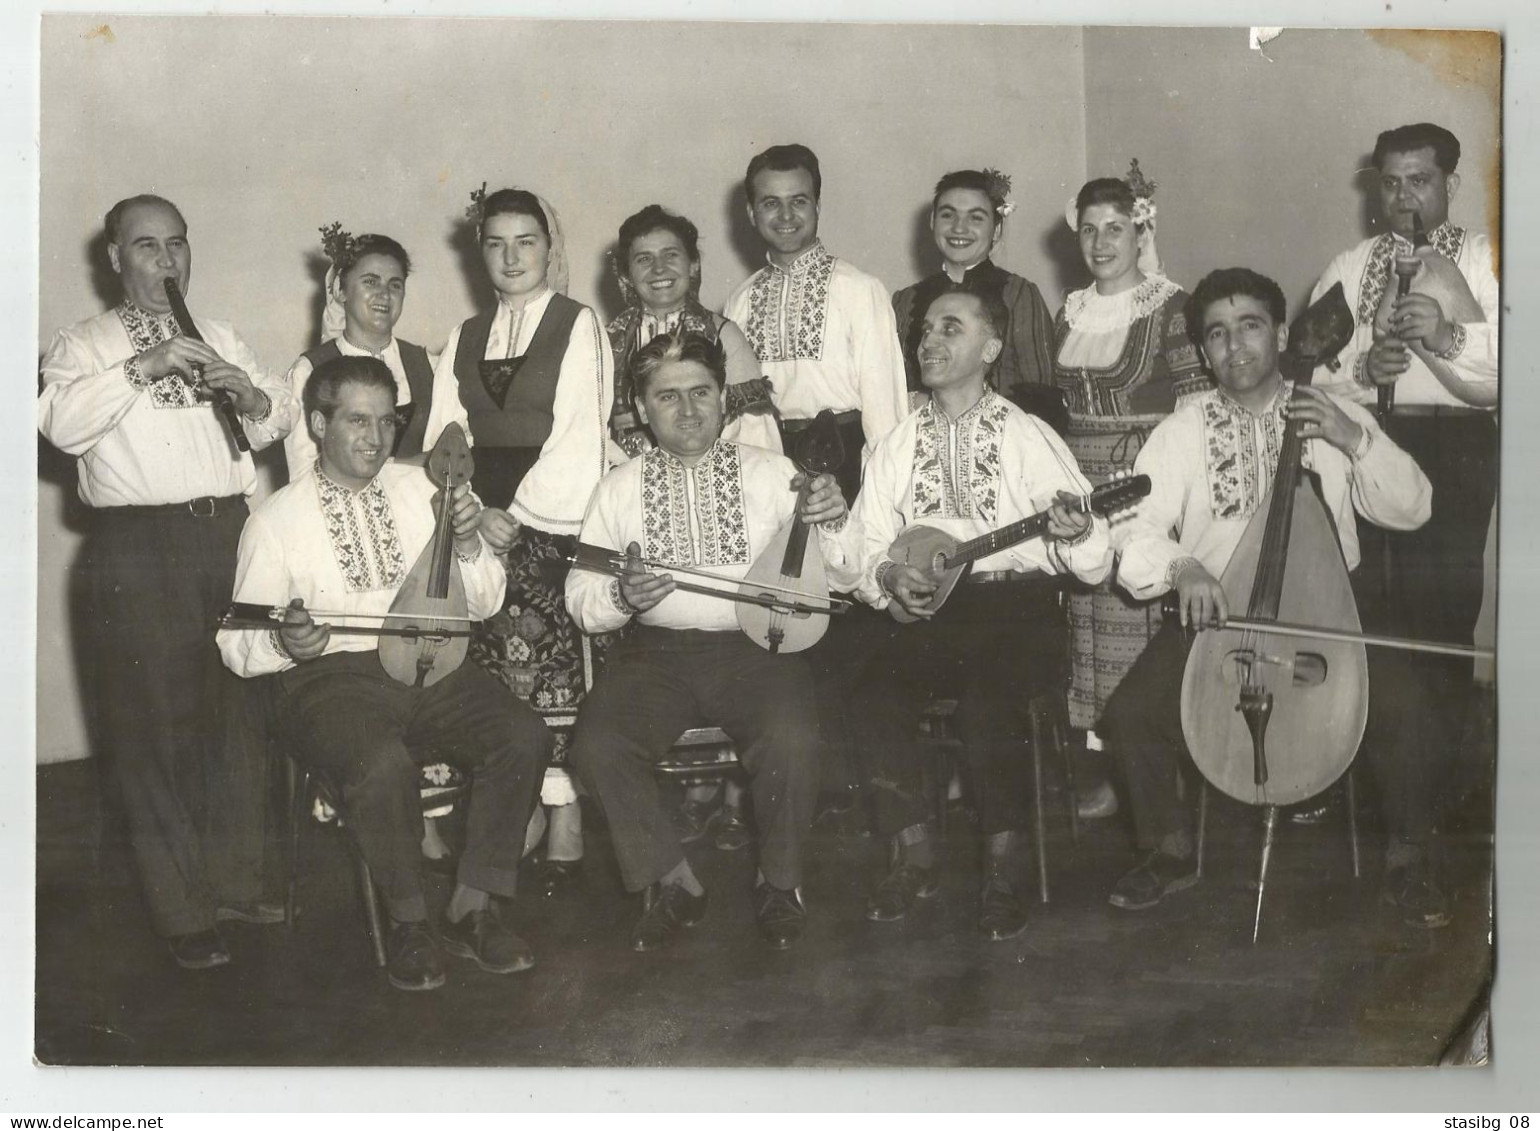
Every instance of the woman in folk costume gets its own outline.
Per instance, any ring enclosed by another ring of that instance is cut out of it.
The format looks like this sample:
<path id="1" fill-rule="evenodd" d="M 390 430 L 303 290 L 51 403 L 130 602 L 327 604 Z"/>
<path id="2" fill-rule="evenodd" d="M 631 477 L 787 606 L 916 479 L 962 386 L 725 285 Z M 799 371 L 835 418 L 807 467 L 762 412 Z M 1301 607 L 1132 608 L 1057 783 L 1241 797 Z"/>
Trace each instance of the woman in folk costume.
<path id="1" fill-rule="evenodd" d="M 893 302 L 912 403 L 925 395 L 920 379 L 918 356 L 924 313 L 935 298 L 951 288 L 965 286 L 998 294 L 1011 316 L 1002 351 L 988 378 L 995 390 L 1012 399 L 1030 401 L 1022 406 L 1033 412 L 1030 393 L 1022 390 L 1053 385 L 1051 354 L 1053 327 L 1050 313 L 1035 283 L 999 267 L 989 258 L 1003 237 L 1005 220 L 1013 210 L 1010 178 L 996 169 L 953 171 L 942 177 L 935 187 L 930 217 L 931 233 L 942 258 L 941 270 L 894 294 Z"/>
<path id="2" fill-rule="evenodd" d="M 781 451 L 770 386 L 746 337 L 736 324 L 702 306 L 699 300 L 701 269 L 698 228 L 686 218 L 652 203 L 622 222 L 611 262 L 627 307 L 607 326 L 615 367 L 615 400 L 610 422 L 611 436 L 630 457 L 654 445 L 636 415 L 629 363 L 636 352 L 661 333 L 683 328 L 722 345 L 727 361 L 727 420 L 721 435 L 725 439 Z"/>
<path id="3" fill-rule="evenodd" d="M 565 578 L 590 495 L 608 467 L 608 420 L 613 399 L 612 360 L 608 342 L 592 309 L 566 297 L 567 261 L 559 219 L 547 203 L 524 189 L 502 189 L 488 195 L 482 187 L 468 211 L 497 304 L 452 331 L 436 371 L 433 404 L 423 443 L 428 448 L 451 421 L 463 423 L 474 447 L 473 488 L 485 505 L 481 531 L 503 558 L 508 578 L 506 606 L 498 615 L 476 628 L 471 657 L 543 714 L 572 712 L 584 694 L 581 634 L 567 613 L 563 594 Z M 582 853 L 579 812 L 570 778 L 558 764 L 547 776 L 541 800 L 553 809 L 543 874 L 548 892 L 574 879 Z"/>
<path id="4" fill-rule="evenodd" d="M 399 424 L 394 454 L 397 459 L 420 459 L 434 383 L 433 361 L 425 347 L 396 338 L 393 331 L 403 312 L 410 258 L 398 241 L 379 233 L 349 234 L 337 222 L 320 229 L 324 253 L 330 261 L 324 284 L 326 300 L 322 318 L 321 344 L 303 353 L 290 369 L 287 378 L 297 400 L 316 366 L 337 356 L 375 356 L 384 362 L 396 381 Z M 312 470 L 318 452 L 307 422 L 285 437 L 284 448 L 291 482 Z"/>
<path id="5" fill-rule="evenodd" d="M 1078 238 L 1081 254 L 1094 283 L 1069 294 L 1055 321 L 1054 373 L 1071 413 L 1067 443 L 1089 481 L 1098 486 L 1120 471 L 1130 471 L 1147 434 L 1182 399 L 1211 387 L 1182 315 L 1186 292 L 1164 276 L 1155 244 L 1154 183 L 1145 180 L 1135 159 L 1126 179 L 1101 178 L 1088 182 L 1068 205 L 1064 217 Z M 1093 730 L 1109 697 L 1160 625 L 1159 602 L 1138 603 L 1106 584 L 1091 592 L 1074 592 L 1069 600 L 1073 674 L 1068 706 L 1072 725 L 1088 732 L 1088 745 L 1098 746 Z M 1117 801 L 1104 782 L 1082 808 L 1086 816 L 1112 813 Z"/>

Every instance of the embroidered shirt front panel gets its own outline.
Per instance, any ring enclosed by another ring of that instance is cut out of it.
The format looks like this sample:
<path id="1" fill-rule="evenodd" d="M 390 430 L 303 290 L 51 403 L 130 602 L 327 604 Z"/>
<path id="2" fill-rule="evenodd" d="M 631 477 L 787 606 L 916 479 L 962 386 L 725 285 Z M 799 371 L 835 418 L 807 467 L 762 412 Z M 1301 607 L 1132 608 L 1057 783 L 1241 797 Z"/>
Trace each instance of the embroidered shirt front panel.
<path id="1" fill-rule="evenodd" d="M 349 593 L 398 588 L 405 577 L 406 565 L 391 505 L 377 478 L 357 494 L 330 480 L 322 471 L 318 460 L 314 467 L 314 478 L 331 547 Z"/>
<path id="2" fill-rule="evenodd" d="M 993 525 L 999 509 L 1001 455 L 1005 424 L 1010 412 L 1009 403 L 987 388 L 982 399 L 953 422 L 930 400 L 919 410 L 911 482 L 911 491 L 915 520 L 927 517 L 978 517 Z"/>
<path id="3" fill-rule="evenodd" d="M 1357 319 L 1358 325 L 1371 325 L 1388 285 L 1394 277 L 1394 264 L 1398 246 L 1403 254 L 1410 254 L 1411 246 L 1410 242 L 1387 231 L 1375 241 L 1365 266 L 1360 285 Z M 1435 250 L 1453 262 L 1457 262 L 1466 236 L 1466 230 L 1446 221 L 1427 236 Z"/>
<path id="4" fill-rule="evenodd" d="M 662 448 L 652 448 L 643 453 L 642 485 L 645 555 L 649 560 L 672 565 L 748 565 L 751 561 L 745 509 L 741 457 L 737 445 L 719 441 L 690 469 Z"/>
<path id="5" fill-rule="evenodd" d="M 1270 489 L 1277 467 L 1285 425 L 1283 410 L 1292 394 L 1292 383 L 1286 383 L 1262 417 L 1255 416 L 1218 391 L 1207 394 L 1201 402 L 1204 430 L 1205 465 L 1211 512 L 1216 519 L 1245 519 L 1255 512 Z"/>
<path id="6" fill-rule="evenodd" d="M 750 312 L 744 331 L 758 358 L 762 363 L 821 359 L 825 339 L 831 280 L 836 260 L 819 242 L 801 255 L 785 270 L 771 263 L 757 273 L 750 290 Z"/>
<path id="7" fill-rule="evenodd" d="M 157 315 L 125 299 L 115 310 L 128 336 L 135 356 L 180 334 L 180 328 L 172 314 Z M 191 376 L 191 383 L 175 373 L 168 374 L 150 383 L 148 389 L 151 405 L 158 409 L 173 409 L 207 407 L 213 399 L 198 389 L 197 381 L 201 374 L 200 366 Z"/>

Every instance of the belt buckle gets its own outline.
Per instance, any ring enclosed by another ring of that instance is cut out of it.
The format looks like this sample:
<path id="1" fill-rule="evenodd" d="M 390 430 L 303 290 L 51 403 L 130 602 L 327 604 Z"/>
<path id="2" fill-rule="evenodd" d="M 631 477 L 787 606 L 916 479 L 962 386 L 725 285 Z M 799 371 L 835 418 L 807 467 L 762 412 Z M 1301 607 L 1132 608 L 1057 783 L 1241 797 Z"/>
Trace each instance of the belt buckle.
<path id="1" fill-rule="evenodd" d="M 217 500 L 213 497 L 200 497 L 189 500 L 187 506 L 191 514 L 200 518 L 211 518 L 217 516 Z"/>

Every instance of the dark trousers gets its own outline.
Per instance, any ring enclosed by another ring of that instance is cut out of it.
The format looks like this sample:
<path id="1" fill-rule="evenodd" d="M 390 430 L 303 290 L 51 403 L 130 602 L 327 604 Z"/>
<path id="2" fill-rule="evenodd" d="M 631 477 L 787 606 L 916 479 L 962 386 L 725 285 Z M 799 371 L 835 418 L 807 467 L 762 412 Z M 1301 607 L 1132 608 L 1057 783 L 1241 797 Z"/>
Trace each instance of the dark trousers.
<path id="1" fill-rule="evenodd" d="M 1178 794 L 1177 774 L 1188 758 L 1181 722 L 1181 689 L 1190 643 L 1175 617 L 1169 617 L 1110 698 L 1099 728 L 1123 770 L 1139 848 L 1146 852 L 1159 850 L 1164 839 L 1190 830 L 1189 818 Z M 1389 838 L 1424 845 L 1430 836 L 1433 819 L 1433 784 L 1441 748 L 1419 729 L 1415 704 L 1424 693 L 1417 667 L 1402 653 L 1376 648 L 1368 648 L 1369 713 L 1362 753 L 1377 786 Z"/>
<path id="2" fill-rule="evenodd" d="M 577 721 L 570 760 L 608 820 L 625 888 L 636 892 L 657 881 L 684 860 L 679 836 L 662 801 L 653 769 L 686 729 L 717 725 L 733 739 L 747 773 L 760 837 L 760 870 L 771 885 L 787 890 L 801 883 L 803 842 L 810 827 L 818 789 L 817 734 L 810 669 L 799 655 L 771 655 L 739 633 L 663 629 L 642 625 L 616 651 L 599 676 Z"/>
<path id="3" fill-rule="evenodd" d="M 1065 625 L 1055 582 L 1036 579 L 986 584 L 962 583 L 934 618 L 905 625 L 893 623 L 856 681 L 850 714 L 858 723 L 857 751 L 862 771 L 874 792 L 878 833 L 885 836 L 927 821 L 931 812 L 924 790 L 927 755 L 919 740 L 918 725 L 925 708 L 936 698 L 957 698 L 958 708 L 953 720 L 964 746 L 965 763 L 984 835 L 1026 827 L 1032 788 L 1030 763 L 1025 747 L 1027 703 L 1031 696 L 1052 687 L 1064 674 Z"/>
<path id="4" fill-rule="evenodd" d="M 473 775 L 467 819 L 466 844 L 456 875 L 461 884 L 507 898 L 513 896 L 525 832 L 554 743 L 541 719 L 494 678 L 470 662 L 430 687 L 415 689 L 386 675 L 375 651 L 325 655 L 280 674 L 280 709 L 298 759 L 321 773 L 337 792 L 339 803 L 395 921 L 417 921 L 427 917 L 421 873 L 422 810 L 419 789 L 419 767 L 444 761 Z"/>
<path id="5" fill-rule="evenodd" d="M 199 518 L 186 508 L 106 508 L 95 511 L 84 555 L 91 618 L 86 672 L 98 695 L 94 738 L 110 764 L 124 804 L 134 855 L 156 932 L 167 937 L 210 929 L 217 904 L 255 900 L 261 892 L 267 754 L 260 695 L 223 666 L 214 641 L 214 625 L 233 593 L 236 550 L 248 509 L 240 499 L 220 500 L 218 514 Z"/>

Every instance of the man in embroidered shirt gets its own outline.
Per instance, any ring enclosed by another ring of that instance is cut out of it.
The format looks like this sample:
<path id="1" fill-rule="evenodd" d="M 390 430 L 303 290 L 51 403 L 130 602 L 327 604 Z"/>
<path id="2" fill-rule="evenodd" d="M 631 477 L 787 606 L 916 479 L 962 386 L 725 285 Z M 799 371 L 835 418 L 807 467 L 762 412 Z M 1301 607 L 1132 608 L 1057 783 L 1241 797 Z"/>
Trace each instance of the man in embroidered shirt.
<path id="1" fill-rule="evenodd" d="M 528 946 L 501 922 L 494 896 L 511 898 L 525 830 L 553 742 L 547 729 L 528 707 L 472 662 L 426 687 L 411 687 L 393 680 L 381 667 L 375 637 L 313 622 L 307 608 L 324 609 L 337 627 L 378 625 L 434 531 L 435 488 L 422 467 L 389 461 L 396 428 L 394 377 L 380 359 L 343 356 L 319 365 L 305 387 L 305 411 L 319 446 L 318 470 L 277 492 L 252 515 L 241 538 L 235 600 L 289 608 L 284 625 L 269 632 L 222 628 L 217 640 L 227 665 L 242 677 L 278 673 L 279 713 L 290 733 L 296 756 L 322 773 L 336 793 L 392 919 L 387 970 L 392 984 L 406 990 L 431 990 L 445 981 L 439 941 L 429 926 L 421 876 L 419 766 L 446 760 L 473 774 L 466 844 L 441 933 L 444 948 L 496 974 L 527 969 L 533 962 Z M 470 617 L 483 620 L 502 607 L 504 570 L 477 533 L 478 504 L 464 485 L 453 496 L 453 534 Z"/>
<path id="2" fill-rule="evenodd" d="M 280 909 L 257 902 L 260 892 L 265 749 L 246 738 L 243 722 L 261 716 L 244 687 L 221 667 L 207 629 L 228 600 L 239 533 L 256 479 L 251 455 L 237 452 L 212 406 L 210 389 L 230 395 L 253 449 L 260 450 L 289 432 L 299 412 L 286 388 L 261 370 L 254 355 L 227 323 L 199 318 L 200 341 L 180 334 L 164 290 L 168 278 L 187 290 L 192 263 L 185 221 L 173 203 L 148 194 L 119 201 L 106 215 L 107 250 L 124 297 L 114 309 L 59 331 L 42 360 L 39 430 L 55 446 L 78 459 L 79 494 L 93 514 L 83 554 L 94 634 L 85 682 L 101 695 L 94 736 L 119 782 L 137 864 L 154 925 L 182 967 L 205 968 L 229 962 L 215 919 L 274 922 Z"/>
<path id="3" fill-rule="evenodd" d="M 853 500 L 860 484 L 861 468 L 881 438 L 896 425 L 907 407 L 905 372 L 889 293 L 879 281 L 829 253 L 818 238 L 821 178 L 817 157 L 803 145 L 774 145 L 750 161 L 745 180 L 749 217 L 767 247 L 767 265 L 740 285 L 728 299 L 723 314 L 743 328 L 771 384 L 776 405 L 782 417 L 784 451 L 793 452 L 794 438 L 823 409 L 839 413 L 847 456 L 838 476 L 843 493 Z"/>
<path id="4" fill-rule="evenodd" d="M 1147 858 L 1117 884 L 1109 900 L 1117 907 L 1140 910 L 1197 881 L 1187 820 L 1176 791 L 1177 770 L 1186 750 L 1180 717 L 1181 687 L 1190 638 L 1183 632 L 1225 622 L 1230 610 L 1219 580 L 1272 482 L 1287 421 L 1301 422 L 1304 467 L 1315 475 L 1349 571 L 1358 569 L 1361 554 L 1353 512 L 1375 525 L 1405 531 L 1421 526 L 1429 515 L 1431 488 L 1416 463 L 1383 432 L 1365 409 L 1308 386 L 1295 388 L 1280 375 L 1279 356 L 1287 341 L 1284 297 L 1274 281 L 1243 268 L 1228 268 L 1206 276 L 1188 299 L 1186 318 L 1219 387 L 1185 404 L 1155 428 L 1136 460 L 1136 470 L 1151 477 L 1152 491 L 1129 519 L 1114 526 L 1119 584 L 1139 600 L 1176 590 L 1180 617 L 1169 617 L 1111 699 L 1103 718 L 1107 743 L 1124 767 L 1139 847 Z M 1387 890 L 1413 922 L 1436 927 L 1448 919 L 1425 865 L 1425 849 L 1432 827 L 1432 751 L 1412 718 L 1420 684 L 1399 652 L 1369 647 L 1369 732 L 1377 737 L 1363 746 L 1381 790 L 1389 841 Z"/>
<path id="5" fill-rule="evenodd" d="M 678 590 L 671 575 L 640 570 L 616 578 L 575 568 L 565 583 L 568 607 L 584 632 L 613 631 L 635 617 L 639 626 L 605 667 L 579 714 L 571 759 L 608 818 L 625 887 L 643 893 L 643 914 L 631 937 L 634 950 L 655 950 L 704 914 L 706 895 L 681 851 L 678 834 L 659 796 L 653 768 L 686 728 L 719 725 L 734 740 L 747 773 L 761 840 L 755 911 L 762 936 L 781 949 L 799 937 L 806 914 L 800 893 L 802 844 L 810 826 L 818 784 L 813 678 L 801 654 L 771 654 L 741 633 L 733 601 Z M 776 453 L 719 439 L 724 410 L 725 359 L 720 345 L 685 330 L 662 334 L 636 353 L 632 367 L 638 411 L 660 445 L 609 472 L 596 490 L 583 525 L 582 542 L 659 564 L 703 569 L 726 579 L 741 579 L 794 510 L 799 480 L 793 463 Z M 833 585 L 854 585 L 854 540 L 836 480 L 827 475 L 816 478 L 797 518 L 814 527 Z"/>
<path id="6" fill-rule="evenodd" d="M 1389 384 L 1394 391 L 1394 410 L 1380 425 L 1421 467 L 1434 487 L 1433 517 L 1417 531 L 1389 531 L 1361 522 L 1359 535 L 1367 568 L 1359 583 L 1360 611 L 1366 630 L 1469 645 L 1483 597 L 1484 553 L 1498 485 L 1497 405 L 1500 293 L 1490 239 L 1449 222 L 1449 207 L 1460 185 L 1458 138 L 1436 124 L 1420 123 L 1387 131 L 1378 136 L 1373 156 L 1379 203 L 1390 230 L 1335 257 L 1319 280 L 1312 301 L 1340 281 L 1356 320 L 1354 340 L 1341 354 L 1339 371 L 1318 370 L 1314 383 L 1344 398 L 1372 406 L 1379 386 Z M 1470 661 L 1426 656 L 1421 661 L 1436 708 L 1426 718 L 1450 747 L 1457 746 L 1471 683 Z M 1410 294 L 1398 298 L 1397 266 L 1417 268 Z M 1418 215 L 1432 245 L 1414 257 L 1411 244 Z"/>
<path id="7" fill-rule="evenodd" d="M 976 795 L 986 859 L 979 923 L 983 936 L 998 942 L 1025 929 L 1023 837 L 1031 786 L 1028 760 L 1022 755 L 1025 704 L 1064 676 L 1065 639 L 1057 575 L 1072 574 L 1091 585 L 1103 580 L 1112 566 L 1107 522 L 1066 508 L 1059 493 L 1087 494 L 1092 489 L 1053 430 L 986 387 L 986 371 L 1001 351 L 1009 314 L 997 295 L 963 289 L 940 295 L 928 307 L 918 349 L 922 380 L 932 396 L 877 446 L 855 509 L 855 522 L 865 532 L 860 596 L 879 610 L 894 602 L 921 620 L 893 626 L 858 676 L 851 714 L 861 721 L 858 749 L 875 798 L 879 834 L 891 839 L 891 869 L 869 899 L 867 917 L 880 922 L 903 918 L 914 900 L 935 894 L 937 878 L 923 789 L 925 758 L 916 738 L 921 713 L 937 694 L 959 698 L 957 717 Z M 889 549 L 900 532 L 916 524 L 936 528 L 965 542 L 1045 510 L 1050 513 L 1046 534 L 984 557 L 942 608 L 929 607 L 938 585 L 930 572 L 890 559 Z"/>

